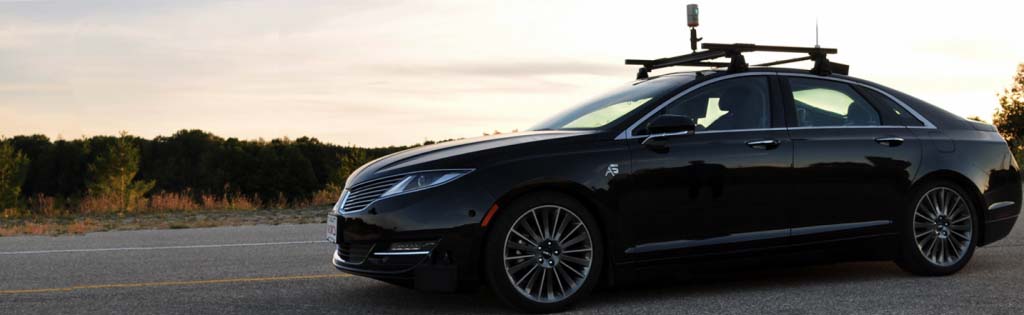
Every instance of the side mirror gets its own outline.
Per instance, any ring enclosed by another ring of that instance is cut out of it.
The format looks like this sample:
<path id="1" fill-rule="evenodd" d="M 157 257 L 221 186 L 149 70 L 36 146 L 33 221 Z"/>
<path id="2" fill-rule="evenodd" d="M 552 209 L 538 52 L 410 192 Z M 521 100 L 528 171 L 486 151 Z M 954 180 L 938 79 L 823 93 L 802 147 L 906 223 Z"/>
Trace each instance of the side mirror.
<path id="1" fill-rule="evenodd" d="M 665 114 L 656 117 L 648 123 L 646 127 L 647 131 L 650 136 L 656 136 L 666 134 L 692 134 L 696 128 L 696 123 L 688 116 Z"/>

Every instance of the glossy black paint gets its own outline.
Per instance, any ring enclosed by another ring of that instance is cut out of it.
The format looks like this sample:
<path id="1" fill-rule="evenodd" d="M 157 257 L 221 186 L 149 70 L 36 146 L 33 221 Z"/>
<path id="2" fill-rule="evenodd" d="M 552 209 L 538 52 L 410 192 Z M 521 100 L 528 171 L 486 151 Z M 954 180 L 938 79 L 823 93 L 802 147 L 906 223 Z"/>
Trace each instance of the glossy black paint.
<path id="1" fill-rule="evenodd" d="M 371 277 L 409 283 L 422 282 L 432 270 L 456 270 L 451 280 L 467 286 L 479 283 L 482 245 L 491 232 L 481 223 L 495 205 L 499 216 L 502 206 L 522 194 L 538 190 L 556 190 L 581 200 L 598 218 L 605 234 L 609 281 L 627 280 L 639 270 L 656 265 L 686 263 L 842 246 L 886 253 L 895 250 L 896 219 L 909 203 L 907 194 L 919 183 L 939 178 L 955 181 L 972 193 L 983 224 L 981 246 L 992 243 L 1008 234 L 1021 208 L 1021 180 L 1019 170 L 1005 143 L 992 126 L 970 122 L 910 96 L 870 82 L 839 75 L 817 77 L 852 84 L 883 113 L 883 126 L 838 128 L 797 128 L 793 119 L 793 103 L 785 80 L 791 76 L 807 76 L 805 71 L 778 69 L 751 69 L 747 74 L 705 73 L 663 99 L 654 100 L 613 125 L 600 130 L 532 131 L 463 140 L 415 148 L 380 158 L 360 168 L 348 179 L 347 188 L 376 179 L 417 171 L 440 169 L 475 169 L 461 178 L 434 188 L 378 200 L 364 211 L 341 214 L 341 243 L 371 246 L 377 251 L 397 241 L 436 240 L 438 245 L 427 256 L 373 257 L 358 265 L 334 261 L 338 269 Z M 649 112 L 679 94 L 732 76 L 764 75 L 772 81 L 771 127 L 757 130 L 702 132 L 651 139 L 631 133 L 631 126 L 644 126 Z M 873 93 L 894 98 L 919 114 L 924 121 L 888 113 Z M 1013 205 L 989 210 L 989 205 L 1012 201 Z"/>

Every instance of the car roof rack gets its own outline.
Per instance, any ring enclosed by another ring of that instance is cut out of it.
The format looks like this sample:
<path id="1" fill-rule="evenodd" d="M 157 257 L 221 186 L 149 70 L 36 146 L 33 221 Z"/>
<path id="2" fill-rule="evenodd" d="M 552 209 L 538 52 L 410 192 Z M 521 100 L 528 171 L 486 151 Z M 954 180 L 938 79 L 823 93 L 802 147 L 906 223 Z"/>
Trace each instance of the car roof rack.
<path id="1" fill-rule="evenodd" d="M 827 76 L 833 73 L 847 75 L 849 70 L 849 66 L 841 63 L 830 62 L 826 56 L 830 54 L 835 54 L 839 51 L 834 48 L 778 46 L 770 46 L 738 43 L 734 44 L 704 43 L 700 45 L 704 50 L 684 55 L 651 60 L 629 59 L 625 60 L 626 65 L 642 65 L 637 74 L 637 79 L 647 79 L 650 71 L 657 69 L 675 66 L 708 67 L 727 67 L 728 72 L 733 73 L 747 71 L 749 67 L 742 53 L 758 52 L 804 53 L 808 56 L 780 60 L 754 65 L 757 66 L 771 66 L 809 60 L 814 61 L 814 65 L 810 72 L 817 75 Z M 712 60 L 724 57 L 729 58 L 730 62 L 716 62 Z"/>

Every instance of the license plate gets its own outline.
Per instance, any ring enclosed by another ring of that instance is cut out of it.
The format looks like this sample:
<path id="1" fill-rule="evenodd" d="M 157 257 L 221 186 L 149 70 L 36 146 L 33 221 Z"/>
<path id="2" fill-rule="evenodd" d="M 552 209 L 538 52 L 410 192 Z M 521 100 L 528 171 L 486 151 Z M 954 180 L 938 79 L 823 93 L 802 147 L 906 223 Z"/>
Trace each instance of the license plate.
<path id="1" fill-rule="evenodd" d="M 328 242 L 335 243 L 337 242 L 337 234 L 338 217 L 334 215 L 329 215 L 327 221 L 327 225 L 326 238 Z"/>

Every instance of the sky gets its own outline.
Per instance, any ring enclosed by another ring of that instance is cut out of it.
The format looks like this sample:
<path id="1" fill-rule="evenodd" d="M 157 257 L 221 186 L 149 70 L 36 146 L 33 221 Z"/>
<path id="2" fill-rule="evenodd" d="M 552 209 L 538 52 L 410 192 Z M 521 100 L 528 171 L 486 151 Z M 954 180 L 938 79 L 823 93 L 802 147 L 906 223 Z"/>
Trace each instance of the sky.
<path id="1" fill-rule="evenodd" d="M 832 60 L 852 65 L 849 73 L 915 95 L 957 114 L 990 120 L 997 105 L 996 93 L 1009 86 L 1017 64 L 1024 62 L 1024 36 L 1019 25 L 1024 1 L 696 1 L 456 1 L 211 1 L 185 0 L 163 1 L 18 1 L 0 0 L 0 135 L 40 134 L 67 139 L 124 132 L 149 138 L 185 129 L 202 129 L 224 137 L 249 139 L 308 136 L 336 144 L 369 146 L 404 145 L 430 140 L 478 136 L 485 132 L 522 130 L 572 105 L 633 80 L 637 67 L 623 65 L 624 58 L 649 59 L 689 53 L 684 5 L 697 2 L 701 9 L 699 33 L 707 42 L 813 46 L 815 42 L 814 24 L 819 23 L 820 45 L 840 49 Z M 748 56 L 751 63 L 779 56 Z M 687 70 L 681 67 L 655 73 Z"/>

